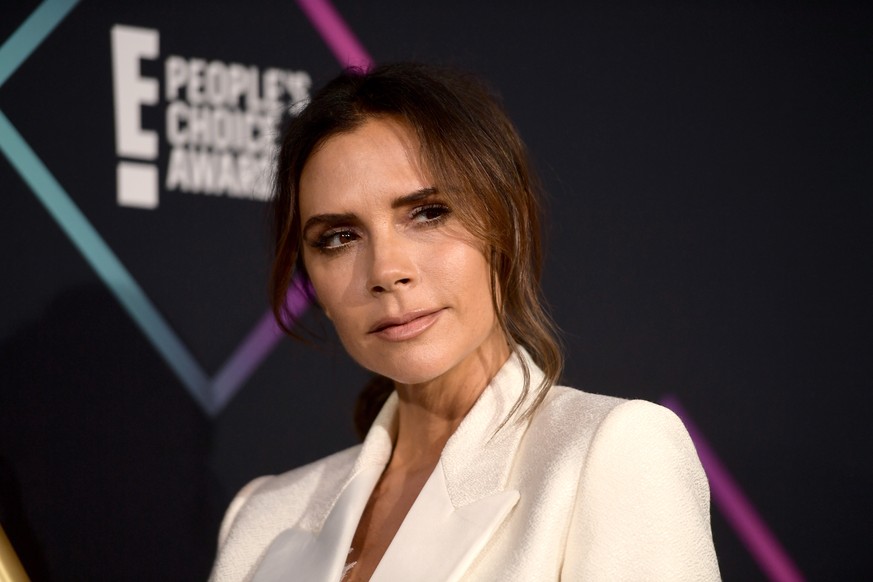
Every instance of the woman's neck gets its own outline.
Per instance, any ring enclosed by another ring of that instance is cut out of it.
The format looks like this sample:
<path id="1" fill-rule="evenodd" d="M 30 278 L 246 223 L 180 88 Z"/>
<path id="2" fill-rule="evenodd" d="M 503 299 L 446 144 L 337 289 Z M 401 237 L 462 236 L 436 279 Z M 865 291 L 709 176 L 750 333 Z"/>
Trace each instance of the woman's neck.
<path id="1" fill-rule="evenodd" d="M 397 417 L 397 437 L 388 470 L 410 472 L 422 470 L 430 471 L 436 463 L 446 443 L 494 376 L 510 356 L 510 349 L 501 333 L 494 333 L 478 348 L 450 371 L 426 383 L 410 385 L 396 385 L 399 398 Z"/>

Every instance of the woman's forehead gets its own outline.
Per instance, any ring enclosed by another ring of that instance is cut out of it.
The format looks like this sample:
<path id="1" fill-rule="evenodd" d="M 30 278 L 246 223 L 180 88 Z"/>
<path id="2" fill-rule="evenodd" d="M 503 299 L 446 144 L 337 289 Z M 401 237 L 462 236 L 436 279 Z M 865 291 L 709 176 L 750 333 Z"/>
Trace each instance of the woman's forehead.
<path id="1" fill-rule="evenodd" d="M 402 195 L 431 186 L 421 167 L 417 141 L 408 126 L 393 119 L 380 117 L 370 119 L 352 131 L 331 136 L 310 156 L 301 173 L 299 195 L 300 210 L 302 215 L 324 212 L 325 207 L 334 212 L 337 206 L 351 206 L 378 202 L 379 198 Z"/>

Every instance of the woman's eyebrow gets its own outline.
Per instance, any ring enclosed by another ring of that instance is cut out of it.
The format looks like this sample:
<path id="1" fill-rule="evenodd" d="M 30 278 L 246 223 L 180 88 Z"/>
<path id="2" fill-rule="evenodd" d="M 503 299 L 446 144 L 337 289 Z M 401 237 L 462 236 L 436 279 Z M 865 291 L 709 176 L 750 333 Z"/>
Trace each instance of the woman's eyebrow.
<path id="1" fill-rule="evenodd" d="M 411 205 L 431 197 L 439 193 L 438 189 L 432 186 L 431 187 L 427 187 L 397 198 L 392 203 L 392 209 L 395 209 Z"/>
<path id="2" fill-rule="evenodd" d="M 326 225 L 331 226 L 340 223 L 346 223 L 353 222 L 356 218 L 355 214 L 346 213 L 341 214 L 324 214 L 314 215 L 307 220 L 302 230 L 303 236 L 306 237 L 307 232 L 312 228 L 318 225 Z"/>

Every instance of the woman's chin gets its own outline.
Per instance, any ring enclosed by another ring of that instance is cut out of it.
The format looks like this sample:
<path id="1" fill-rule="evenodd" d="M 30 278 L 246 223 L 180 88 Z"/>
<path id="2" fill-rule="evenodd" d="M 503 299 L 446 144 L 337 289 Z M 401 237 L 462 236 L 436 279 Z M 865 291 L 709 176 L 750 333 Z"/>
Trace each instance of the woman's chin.
<path id="1" fill-rule="evenodd" d="M 364 367 L 378 374 L 386 377 L 398 384 L 409 385 L 426 384 L 444 375 L 454 367 L 455 362 L 450 358 L 436 356 L 432 354 L 417 357 L 413 354 L 406 354 L 400 357 L 394 356 L 376 358 L 371 361 L 364 361 L 358 360 Z"/>
<path id="2" fill-rule="evenodd" d="M 382 369 L 374 370 L 377 373 L 390 379 L 400 385 L 417 385 L 426 384 L 442 376 L 445 370 L 424 370 L 420 367 L 411 370 L 409 365 L 400 367 L 379 367 Z"/>

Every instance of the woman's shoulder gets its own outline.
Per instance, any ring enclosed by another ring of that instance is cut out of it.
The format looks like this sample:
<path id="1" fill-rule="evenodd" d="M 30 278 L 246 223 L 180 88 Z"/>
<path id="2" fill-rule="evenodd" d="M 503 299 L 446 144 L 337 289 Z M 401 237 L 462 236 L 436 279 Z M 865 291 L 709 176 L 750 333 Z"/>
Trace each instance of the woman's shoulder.
<path id="1" fill-rule="evenodd" d="M 710 493 L 706 476 L 688 432 L 679 417 L 666 407 L 642 400 L 620 400 L 596 409 L 599 416 L 589 435 L 579 476 L 577 498 L 586 501 L 575 506 L 568 546 L 573 549 L 564 565 L 564 573 L 572 579 L 670 579 L 719 580 L 718 566 L 712 543 L 709 514 Z M 579 403 L 581 398 L 573 396 L 567 402 Z M 590 536 L 596 530 L 597 538 Z"/>
<path id="2" fill-rule="evenodd" d="M 683 423 L 675 413 L 666 407 L 644 400 L 629 400 L 595 394 L 560 386 L 555 386 L 531 425 L 541 432 L 540 441 L 558 442 L 559 455 L 569 458 L 583 459 L 584 471 L 589 478 L 594 474 L 598 480 L 617 482 L 637 477 L 642 471 L 652 475 L 664 475 L 664 480 L 677 479 L 693 490 L 696 498 L 708 504 L 709 494 L 706 479 L 691 438 Z"/>

